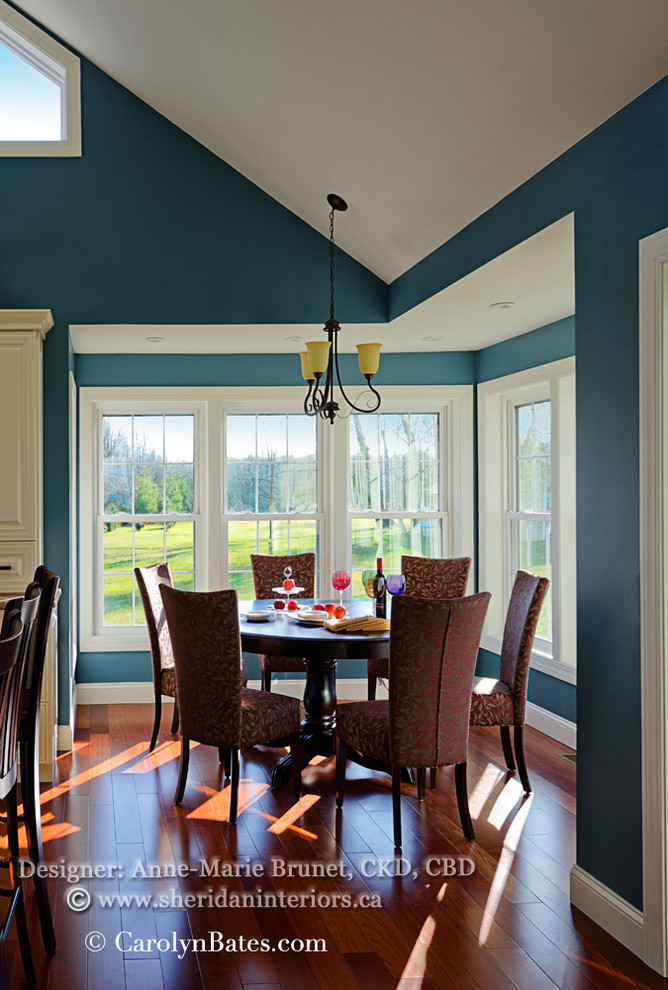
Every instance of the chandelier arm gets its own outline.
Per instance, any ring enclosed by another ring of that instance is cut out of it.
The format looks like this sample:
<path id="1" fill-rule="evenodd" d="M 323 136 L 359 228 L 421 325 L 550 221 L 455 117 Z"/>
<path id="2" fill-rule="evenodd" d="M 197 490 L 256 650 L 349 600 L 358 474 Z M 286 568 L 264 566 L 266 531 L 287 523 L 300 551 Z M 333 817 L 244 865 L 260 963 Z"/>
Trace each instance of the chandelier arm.
<path id="1" fill-rule="evenodd" d="M 366 375 L 368 388 L 376 396 L 376 402 L 374 406 L 368 406 L 365 408 L 357 406 L 347 395 L 341 382 L 340 370 L 338 360 L 338 349 L 335 354 L 336 375 L 339 389 L 344 399 L 348 405 L 352 409 L 358 412 L 363 413 L 374 412 L 379 408 L 381 401 L 381 397 L 377 390 L 371 385 L 370 378 Z"/>

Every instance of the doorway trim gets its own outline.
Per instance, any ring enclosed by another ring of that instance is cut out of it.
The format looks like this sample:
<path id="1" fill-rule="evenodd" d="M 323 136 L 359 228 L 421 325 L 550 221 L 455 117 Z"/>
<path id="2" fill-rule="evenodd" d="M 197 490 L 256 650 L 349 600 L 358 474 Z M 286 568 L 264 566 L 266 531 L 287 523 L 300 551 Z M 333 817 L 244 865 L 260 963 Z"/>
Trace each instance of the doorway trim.
<path id="1" fill-rule="evenodd" d="M 668 228 L 639 241 L 640 285 L 639 356 L 640 388 L 640 571 L 641 617 L 643 912 L 645 951 L 644 962 L 663 975 L 667 975 L 668 957 L 668 849 L 667 771 L 668 761 L 668 718 L 666 657 L 668 610 L 666 606 L 668 553 L 668 456 L 663 455 L 668 438 L 668 321 L 664 313 L 668 302 L 664 286 L 668 264 Z"/>

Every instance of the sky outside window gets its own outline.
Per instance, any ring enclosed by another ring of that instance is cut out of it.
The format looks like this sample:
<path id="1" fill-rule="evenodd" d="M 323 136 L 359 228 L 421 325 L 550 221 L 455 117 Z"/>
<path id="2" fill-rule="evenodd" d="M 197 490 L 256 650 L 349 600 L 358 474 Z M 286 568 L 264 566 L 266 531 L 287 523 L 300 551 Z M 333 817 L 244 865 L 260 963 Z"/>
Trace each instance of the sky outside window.
<path id="1" fill-rule="evenodd" d="M 0 141 L 60 141 L 62 137 L 61 104 L 61 88 L 6 46 L 0 42 Z"/>

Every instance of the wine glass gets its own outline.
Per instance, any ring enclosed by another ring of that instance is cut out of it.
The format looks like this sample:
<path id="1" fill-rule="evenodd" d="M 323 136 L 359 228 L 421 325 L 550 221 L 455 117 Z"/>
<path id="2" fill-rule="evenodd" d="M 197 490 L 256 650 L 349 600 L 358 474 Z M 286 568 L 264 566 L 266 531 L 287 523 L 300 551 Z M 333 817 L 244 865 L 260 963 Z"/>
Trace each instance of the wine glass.
<path id="1" fill-rule="evenodd" d="M 345 570 L 334 570 L 332 577 L 332 584 L 335 590 L 339 591 L 340 602 L 340 606 L 343 607 L 343 591 L 348 589 L 351 584 L 351 575 L 349 571 Z"/>
<path id="2" fill-rule="evenodd" d="M 385 578 L 382 576 L 378 576 L 376 571 L 368 569 L 362 571 L 362 580 L 365 592 L 371 599 L 377 599 L 381 597 L 385 589 Z M 375 614 L 375 606 L 371 614 Z"/>
<path id="3" fill-rule="evenodd" d="M 406 588 L 406 580 L 404 574 L 389 574 L 386 579 L 386 587 L 388 592 L 392 595 L 400 595 L 404 593 Z"/>

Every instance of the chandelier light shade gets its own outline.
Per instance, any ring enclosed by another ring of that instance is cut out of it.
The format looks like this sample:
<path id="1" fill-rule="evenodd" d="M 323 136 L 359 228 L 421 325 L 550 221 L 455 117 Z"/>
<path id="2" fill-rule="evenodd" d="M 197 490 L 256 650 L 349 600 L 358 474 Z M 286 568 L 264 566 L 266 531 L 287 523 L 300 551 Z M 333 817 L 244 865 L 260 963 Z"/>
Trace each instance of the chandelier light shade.
<path id="1" fill-rule="evenodd" d="M 345 211 L 348 205 L 342 198 L 334 194 L 330 194 L 326 197 L 330 207 L 330 315 L 323 328 L 327 336 L 326 340 L 306 342 L 306 351 L 300 353 L 302 375 L 309 387 L 304 402 L 304 410 L 307 415 L 319 415 L 332 424 L 340 408 L 338 393 L 351 410 L 364 413 L 376 411 L 380 407 L 381 396 L 370 382 L 379 369 L 381 343 L 356 344 L 360 370 L 367 382 L 367 388 L 363 391 L 370 396 L 365 405 L 359 406 L 348 397 L 341 382 L 338 355 L 338 334 L 341 328 L 335 317 L 334 298 L 334 211 Z"/>

